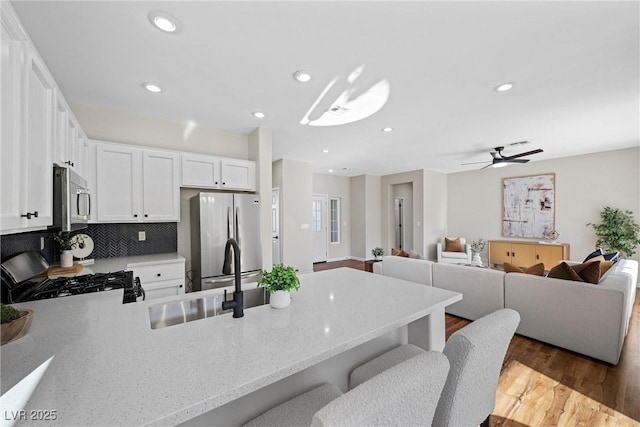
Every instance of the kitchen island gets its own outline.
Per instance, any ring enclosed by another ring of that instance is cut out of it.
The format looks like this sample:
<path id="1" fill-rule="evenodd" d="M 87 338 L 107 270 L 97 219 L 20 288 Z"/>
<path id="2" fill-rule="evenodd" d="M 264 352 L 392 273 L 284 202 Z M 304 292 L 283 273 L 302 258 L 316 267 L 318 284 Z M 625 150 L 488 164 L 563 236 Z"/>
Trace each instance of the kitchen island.
<path id="1" fill-rule="evenodd" d="M 352 369 L 340 357 L 345 354 L 353 365 L 377 353 L 386 350 L 378 346 L 366 347 L 377 340 L 387 347 L 408 341 L 427 342 L 420 334 L 429 334 L 422 327 L 429 324 L 444 329 L 444 307 L 462 299 L 462 294 L 346 268 L 301 275 L 301 290 L 293 293 L 290 308 L 276 310 L 267 305 L 246 309 L 244 318 L 236 319 L 227 314 L 153 330 L 150 326 L 148 307 L 164 300 L 122 304 L 120 290 L 19 304 L 16 308 L 29 308 L 35 311 L 30 331 L 25 337 L 1 347 L 3 394 L 46 361 L 52 358 L 26 405 L 22 408 L 2 407 L 3 425 L 21 409 L 26 411 L 25 424 L 58 425 L 174 425 L 206 415 L 228 407 L 233 409 L 236 401 L 257 396 L 271 386 L 274 392 L 263 394 L 279 400 L 296 391 L 285 381 L 293 376 L 309 373 L 306 377 L 332 381 L 331 366 Z M 245 421 L 272 403 L 259 398 L 259 405 L 244 408 L 232 423 Z M 55 419 L 43 421 L 30 417 L 32 411 L 55 411 Z M 212 291 L 183 295 L 183 300 L 221 291 Z M 229 418 L 219 418 L 219 424 L 229 424 Z M 301 379 L 302 388 L 308 385 Z"/>

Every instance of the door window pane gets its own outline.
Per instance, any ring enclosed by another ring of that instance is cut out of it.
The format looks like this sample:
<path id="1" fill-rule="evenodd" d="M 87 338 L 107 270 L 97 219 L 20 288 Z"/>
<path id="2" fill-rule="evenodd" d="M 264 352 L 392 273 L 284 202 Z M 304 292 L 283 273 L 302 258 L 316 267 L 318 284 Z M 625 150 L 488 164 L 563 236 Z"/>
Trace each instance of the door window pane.
<path id="1" fill-rule="evenodd" d="M 330 243 L 340 243 L 340 198 L 331 198 L 330 201 Z"/>

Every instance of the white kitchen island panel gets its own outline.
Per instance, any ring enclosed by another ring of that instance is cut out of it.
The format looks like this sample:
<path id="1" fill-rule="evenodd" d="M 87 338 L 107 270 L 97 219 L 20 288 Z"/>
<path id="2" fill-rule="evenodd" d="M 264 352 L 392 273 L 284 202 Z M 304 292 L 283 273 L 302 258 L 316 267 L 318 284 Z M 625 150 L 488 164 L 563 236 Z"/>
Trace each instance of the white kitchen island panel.
<path id="1" fill-rule="evenodd" d="M 154 330 L 150 328 L 148 306 L 168 299 L 122 305 L 120 292 L 108 292 L 18 304 L 16 308 L 31 308 L 36 312 L 29 333 L 17 341 L 2 346 L 2 393 L 6 391 L 48 359 L 55 356 L 25 407 L 2 409 L 55 410 L 58 417 L 48 424 L 59 425 L 174 425 L 189 420 L 372 341 L 392 335 L 409 324 L 433 313 L 440 317 L 445 307 L 460 300 L 462 294 L 346 268 L 301 275 L 301 290 L 293 293 L 291 307 L 277 311 L 267 305 L 246 309 L 244 318 L 236 319 L 228 314 Z M 43 424 L 36 420 L 26 420 L 24 424 Z M 219 293 L 214 289 L 199 295 Z M 179 299 L 195 298 L 193 294 Z"/>

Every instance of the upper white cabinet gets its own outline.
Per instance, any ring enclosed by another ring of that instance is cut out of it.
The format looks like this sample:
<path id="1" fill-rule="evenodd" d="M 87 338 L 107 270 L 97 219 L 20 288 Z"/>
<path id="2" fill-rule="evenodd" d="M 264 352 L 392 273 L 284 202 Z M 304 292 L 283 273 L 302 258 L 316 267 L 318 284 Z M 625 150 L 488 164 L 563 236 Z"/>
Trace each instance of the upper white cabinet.
<path id="1" fill-rule="evenodd" d="M 246 160 L 222 158 L 211 156 L 192 154 L 181 154 L 181 186 L 186 187 L 252 191 L 256 189 L 255 180 L 255 162 Z"/>
<path id="2" fill-rule="evenodd" d="M 99 144 L 96 149 L 97 185 L 96 192 L 98 209 L 97 222 L 138 222 L 179 221 L 179 171 L 178 155 L 171 152 L 157 151 L 116 144 Z"/>
<path id="3" fill-rule="evenodd" d="M 254 191 L 256 186 L 255 183 L 255 162 L 251 161 L 241 160 L 223 159 L 221 162 L 221 188 L 228 189 L 236 189 L 250 191 Z"/>
<path id="4" fill-rule="evenodd" d="M 2 8 L 1 62 L 2 124 L 2 139 L 0 143 L 2 202 L 0 216 L 0 228 L 3 233 L 45 228 L 52 223 L 52 160 L 51 148 L 54 136 L 54 123 L 55 117 L 54 94 L 55 83 L 37 53 L 27 42 L 13 13 L 7 13 L 10 9 L 3 3 Z"/>
<path id="5" fill-rule="evenodd" d="M 150 221 L 179 221 L 180 194 L 179 189 L 179 165 L 177 153 L 159 151 L 143 150 L 143 205 L 144 219 Z"/>
<path id="6" fill-rule="evenodd" d="M 220 188 L 220 159 L 215 157 L 201 155 L 181 154 L 181 187 L 208 188 Z"/>

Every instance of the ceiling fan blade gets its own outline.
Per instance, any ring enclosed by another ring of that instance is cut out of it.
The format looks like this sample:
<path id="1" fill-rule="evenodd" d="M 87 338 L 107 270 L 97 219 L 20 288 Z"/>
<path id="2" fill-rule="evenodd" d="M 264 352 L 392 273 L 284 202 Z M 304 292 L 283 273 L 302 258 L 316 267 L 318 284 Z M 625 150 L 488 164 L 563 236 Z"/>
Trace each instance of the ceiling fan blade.
<path id="1" fill-rule="evenodd" d="M 485 163 L 490 163 L 490 161 L 480 161 L 482 162 L 477 162 L 465 163 L 459 164 L 462 165 L 469 165 Z"/>
<path id="2" fill-rule="evenodd" d="M 479 169 L 480 170 L 482 170 L 490 167 L 493 166 L 493 163 L 491 163 Z"/>
<path id="3" fill-rule="evenodd" d="M 543 150 L 541 149 L 537 149 L 535 150 L 530 151 L 522 153 L 521 153 L 511 156 L 504 157 L 504 159 L 509 160 L 518 158 L 526 156 L 543 152 Z"/>
<path id="4" fill-rule="evenodd" d="M 526 163 L 530 161 L 530 159 L 505 159 L 505 162 L 510 163 Z"/>

